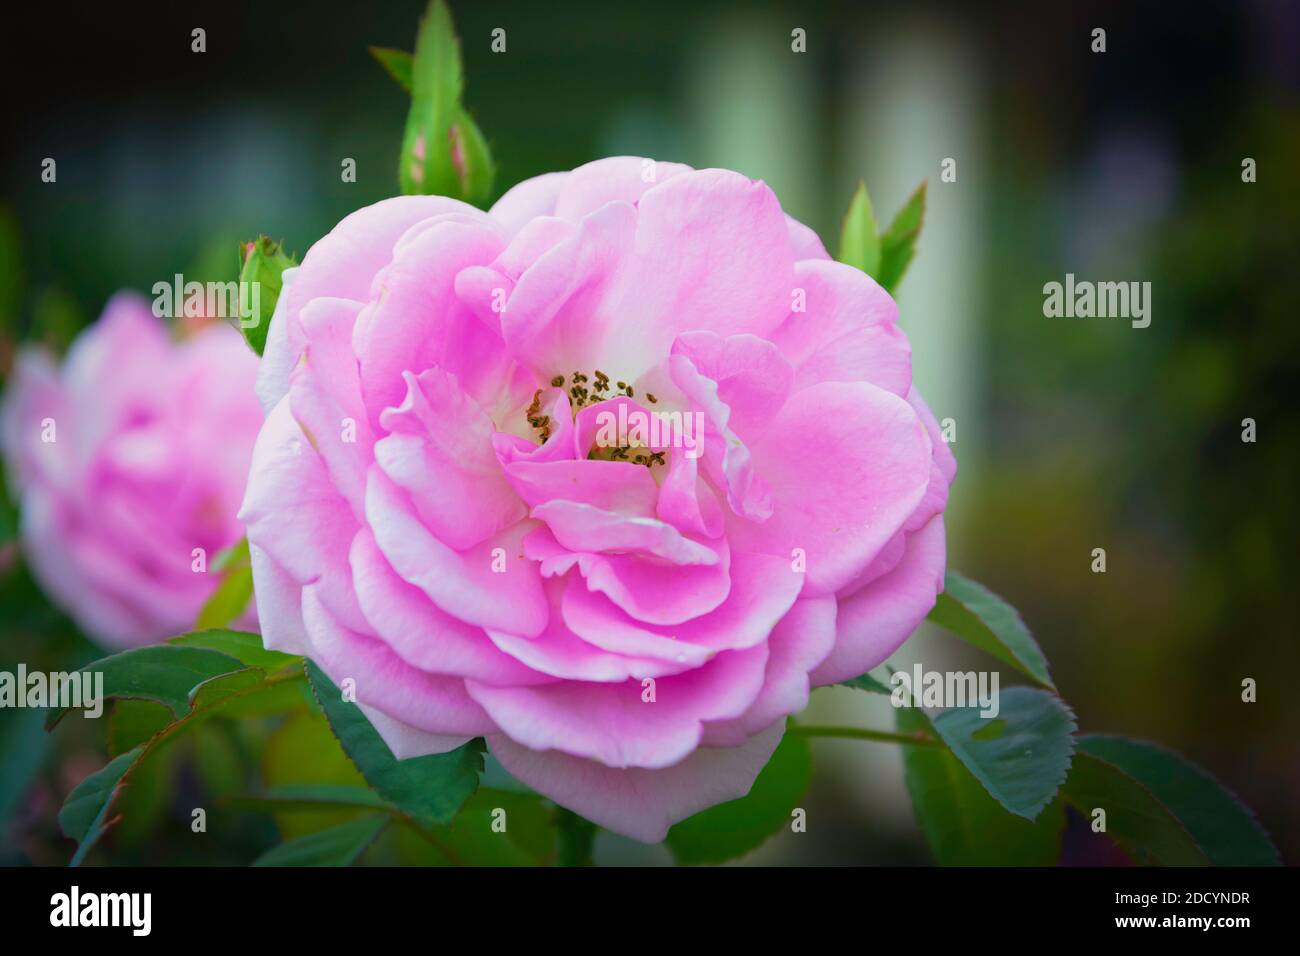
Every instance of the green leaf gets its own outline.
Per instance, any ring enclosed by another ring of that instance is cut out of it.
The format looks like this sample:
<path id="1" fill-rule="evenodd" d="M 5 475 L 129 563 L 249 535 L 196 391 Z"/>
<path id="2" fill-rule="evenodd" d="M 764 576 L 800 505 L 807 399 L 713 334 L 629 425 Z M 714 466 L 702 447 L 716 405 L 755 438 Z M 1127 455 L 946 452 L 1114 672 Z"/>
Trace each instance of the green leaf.
<path id="1" fill-rule="evenodd" d="M 253 865 L 258 867 L 277 866 L 351 866 L 377 838 L 389 821 L 388 816 L 374 815 L 355 820 L 290 841 L 272 849 L 254 861 Z"/>
<path id="2" fill-rule="evenodd" d="M 1142 784 L 1114 765 L 1089 753 L 1081 747 L 1074 759 L 1070 775 L 1062 789 L 1063 796 L 1091 825 L 1095 809 L 1105 810 L 1106 835 L 1136 862 L 1166 866 L 1205 866 L 1209 859 L 1178 819 Z"/>
<path id="3" fill-rule="evenodd" d="M 340 691 L 316 664 L 308 659 L 306 670 L 317 700 L 324 711 L 334 734 L 349 757 L 370 785 L 384 798 L 418 819 L 444 823 L 449 822 L 476 788 L 483 765 L 484 742 L 478 738 L 448 753 L 398 760 L 355 703 L 343 701 Z"/>
<path id="4" fill-rule="evenodd" d="M 270 673 L 301 664 L 301 657 L 265 649 L 260 634 L 217 628 L 205 630 L 201 630 L 169 639 L 168 643 L 176 646 L 203 648 L 220 652 L 236 659 L 246 665 L 258 668 Z"/>
<path id="5" fill-rule="evenodd" d="M 848 211 L 842 224 L 838 260 L 843 263 L 854 266 L 874 278 L 879 273 L 881 256 L 881 243 L 871 202 L 864 182 L 860 181 L 851 201 Z"/>
<path id="6" fill-rule="evenodd" d="M 849 687 L 868 692 L 890 696 L 892 692 L 890 688 L 875 678 L 869 672 L 855 678 L 840 682 L 841 686 Z"/>
<path id="7" fill-rule="evenodd" d="M 81 781 L 68 796 L 58 815 L 60 827 L 64 834 L 80 844 L 69 865 L 78 866 L 92 847 L 116 821 L 108 818 L 108 812 L 121 790 L 126 774 L 143 752 L 142 746 L 115 758 L 105 767 Z"/>
<path id="8" fill-rule="evenodd" d="M 1034 688 L 1014 687 L 999 694 L 999 712 L 996 718 L 982 718 L 978 706 L 949 709 L 932 718 L 934 730 L 969 771 L 1005 809 L 1032 821 L 1053 799 L 1068 773 L 1073 748 L 1074 717 L 1061 700 L 1052 693 Z"/>
<path id="9" fill-rule="evenodd" d="M 879 273 L 875 277 L 882 287 L 892 294 L 900 282 L 913 257 L 924 216 L 927 183 L 923 181 L 898 213 L 889 227 L 881 236 Z"/>
<path id="10" fill-rule="evenodd" d="M 945 586 L 928 618 L 967 642 L 999 659 L 1046 687 L 1055 688 L 1044 655 L 1017 611 L 1002 598 L 975 582 L 950 570 L 945 577 Z"/>
<path id="11" fill-rule="evenodd" d="M 270 324 L 283 284 L 283 271 L 297 265 L 295 257 L 284 252 L 280 244 L 263 235 L 241 245 L 241 261 L 240 284 L 257 283 L 257 314 L 249 317 L 241 317 L 239 323 L 240 329 L 249 345 L 260 357 L 263 353 Z"/>
<path id="12" fill-rule="evenodd" d="M 1272 866 L 1281 864 L 1278 850 L 1252 812 L 1207 772 L 1176 754 L 1150 743 L 1115 736 L 1087 735 L 1079 739 L 1079 751 L 1125 775 L 1144 788 L 1168 810 L 1213 866 Z M 1115 816 L 1107 810 L 1108 833 Z"/>
<path id="13" fill-rule="evenodd" d="M 444 0 L 431 0 L 426 16 L 421 20 L 412 64 L 411 87 L 411 106 L 404 134 L 399 173 L 403 193 L 444 195 L 474 203 L 483 203 L 490 195 L 495 171 L 483 137 L 462 106 L 463 77 L 460 51 L 449 10 Z"/>
<path id="14" fill-rule="evenodd" d="M 217 556 L 212 565 L 212 570 L 220 572 L 221 577 L 216 587 L 201 609 L 196 621 L 196 627 L 200 629 L 224 627 L 243 614 L 253 595 L 253 581 L 248 541 L 242 537 L 238 543 Z"/>
<path id="15" fill-rule="evenodd" d="M 190 711 L 193 695 L 204 684 L 211 679 L 245 669 L 240 661 L 223 653 L 202 648 L 163 644 L 129 650 L 101 659 L 81 669 L 81 675 L 103 674 L 103 698 L 124 698 L 152 700 L 167 706 L 177 718 Z M 46 720 L 47 730 L 56 725 L 71 708 L 52 708 Z M 97 683 L 97 678 L 86 676 L 82 681 L 93 680 Z"/>
<path id="16" fill-rule="evenodd" d="M 1045 866 L 1057 863 L 1065 819 L 1061 800 L 1054 800 L 1033 822 L 1006 812 L 952 752 L 937 746 L 902 745 L 905 782 L 918 821 L 937 862 L 943 865 L 997 865 Z M 930 721 L 919 708 L 896 708 L 897 731 L 913 736 L 933 734 Z"/>
<path id="17" fill-rule="evenodd" d="M 670 829 L 666 841 L 680 864 L 720 863 L 743 855 L 755 849 L 788 824 L 810 781 L 812 765 L 811 749 L 807 737 L 787 733 L 745 797 L 715 806 L 678 823 Z"/>
<path id="18" fill-rule="evenodd" d="M 371 46 L 368 51 L 384 68 L 389 74 L 406 92 L 410 93 L 412 89 L 413 64 L 414 58 L 410 52 L 389 48 Z"/>

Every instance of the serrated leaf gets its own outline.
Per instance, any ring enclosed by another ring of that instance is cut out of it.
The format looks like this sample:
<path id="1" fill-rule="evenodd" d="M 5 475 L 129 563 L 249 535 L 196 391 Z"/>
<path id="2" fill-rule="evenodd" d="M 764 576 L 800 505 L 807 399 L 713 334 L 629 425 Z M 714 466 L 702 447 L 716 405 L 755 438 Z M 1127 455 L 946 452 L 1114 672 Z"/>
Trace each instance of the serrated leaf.
<path id="1" fill-rule="evenodd" d="M 174 716 L 179 717 L 190 711 L 192 692 L 211 679 L 246 669 L 240 661 L 223 653 L 202 648 L 162 644 L 120 652 L 92 663 L 79 671 L 81 675 L 103 674 L 103 695 L 105 699 L 124 698 L 153 700 L 169 708 Z M 52 708 L 46 720 L 47 729 L 56 725 L 71 708 Z M 83 682 L 95 678 L 83 675 Z"/>
<path id="2" fill-rule="evenodd" d="M 981 718 L 979 706 L 950 709 L 932 717 L 933 728 L 966 768 L 1005 809 L 1031 821 L 1050 803 L 1067 776 L 1074 747 L 1073 734 L 1076 725 L 1072 714 L 1059 698 L 1049 692 L 1033 688 L 1015 687 L 999 693 L 999 712 L 996 718 Z"/>
<path id="3" fill-rule="evenodd" d="M 361 818 L 287 842 L 271 849 L 251 864 L 259 867 L 278 866 L 349 866 L 355 863 L 390 821 L 386 815 L 375 815 Z"/>
<path id="4" fill-rule="evenodd" d="M 840 685 L 856 689 L 888 696 L 892 694 L 891 688 L 887 686 L 875 678 L 868 672 L 855 678 L 840 682 Z"/>
<path id="5" fill-rule="evenodd" d="M 1046 866 L 1057 863 L 1065 817 L 1060 799 L 1054 801 L 1032 822 L 1004 810 L 954 754 L 942 747 L 902 745 L 906 784 L 919 823 L 938 864 L 959 866 L 982 865 Z M 911 736 L 936 734 L 924 713 L 919 708 L 896 708 L 897 731 Z"/>
<path id="6" fill-rule="evenodd" d="M 812 763 L 811 748 L 807 738 L 796 734 L 787 733 L 745 797 L 714 806 L 674 825 L 669 831 L 666 841 L 678 862 L 686 864 L 719 863 L 739 857 L 757 848 L 773 835 L 791 822 L 791 815 L 806 791 L 811 777 Z"/>
<path id="7" fill-rule="evenodd" d="M 1176 754 L 1154 744 L 1109 735 L 1086 735 L 1078 741 L 1080 752 L 1105 762 L 1143 786 L 1169 811 L 1205 855 L 1210 864 L 1218 866 L 1280 866 L 1278 850 L 1251 811 L 1207 772 Z M 1108 812 L 1108 826 L 1112 815 Z"/>
<path id="8" fill-rule="evenodd" d="M 178 646 L 203 648 L 216 651 L 235 658 L 246 665 L 262 669 L 268 673 L 273 673 L 289 666 L 300 666 L 302 657 L 265 649 L 259 634 L 220 628 L 204 630 L 199 630 L 172 638 L 166 643 Z"/>
<path id="9" fill-rule="evenodd" d="M 483 137 L 462 107 L 463 75 L 459 45 L 449 11 L 444 0 L 431 0 L 426 16 L 421 20 L 412 64 L 411 105 L 404 134 L 399 170 L 402 191 L 406 194 L 444 195 L 474 203 L 484 203 L 492 191 L 493 167 Z"/>
<path id="10" fill-rule="evenodd" d="M 241 538 L 238 543 L 217 556 L 210 570 L 221 573 L 220 580 L 198 614 L 195 625 L 197 629 L 220 628 L 228 625 L 244 613 L 253 595 L 253 578 L 247 538 Z"/>
<path id="11" fill-rule="evenodd" d="M 909 198 L 880 239 L 880 259 L 879 272 L 875 277 L 881 286 L 892 294 L 896 289 L 913 257 L 923 222 L 925 206 L 927 182 L 923 182 Z"/>
<path id="12" fill-rule="evenodd" d="M 1062 789 L 1063 798 L 1091 823 L 1095 809 L 1105 810 L 1106 835 L 1136 862 L 1166 866 L 1203 866 L 1209 863 L 1208 858 L 1178 819 L 1142 784 L 1114 765 L 1081 749 L 1074 757 L 1070 775 Z"/>
<path id="13" fill-rule="evenodd" d="M 879 273 L 881 256 L 881 242 L 871 202 L 864 182 L 860 181 L 852 198 L 841 228 L 838 261 L 854 266 L 874 278 Z"/>
<path id="14" fill-rule="evenodd" d="M 288 269 L 297 265 L 295 257 L 284 252 L 281 244 L 263 235 L 241 245 L 242 266 L 239 279 L 241 284 L 257 283 L 257 313 L 253 316 L 241 318 L 238 324 L 243 335 L 250 346 L 260 357 L 263 353 L 271 320 L 283 285 L 283 273 Z"/>
<path id="15" fill-rule="evenodd" d="M 927 618 L 963 640 L 1001 660 L 1042 685 L 1055 689 L 1045 656 L 1017 611 L 1001 597 L 974 581 L 950 570 L 945 576 L 945 587 Z"/>
<path id="16" fill-rule="evenodd" d="M 356 704 L 344 701 L 338 689 L 315 663 L 307 660 L 306 670 L 317 699 L 343 749 L 370 785 L 383 797 L 417 819 L 443 823 L 449 822 L 476 788 L 483 765 L 484 742 L 479 737 L 448 753 L 423 756 L 399 761 Z"/>
<path id="17" fill-rule="evenodd" d="M 76 786 L 65 801 L 58 815 L 60 827 L 64 835 L 78 842 L 78 847 L 69 865 L 78 866 L 90 850 L 116 821 L 108 818 L 109 810 L 120 791 L 124 777 L 145 749 L 141 746 L 116 757 L 103 768 L 87 777 Z"/>
<path id="18" fill-rule="evenodd" d="M 371 46 L 369 51 L 376 61 L 380 63 L 392 78 L 408 93 L 412 91 L 412 79 L 414 58 L 412 53 L 396 49 Z"/>

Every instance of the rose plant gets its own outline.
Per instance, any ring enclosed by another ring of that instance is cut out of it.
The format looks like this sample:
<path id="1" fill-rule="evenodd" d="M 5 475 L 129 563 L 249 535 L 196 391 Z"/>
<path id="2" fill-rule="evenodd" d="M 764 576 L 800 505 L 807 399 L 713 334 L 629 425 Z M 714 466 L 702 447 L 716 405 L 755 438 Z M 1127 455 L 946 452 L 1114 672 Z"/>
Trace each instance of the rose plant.
<path id="1" fill-rule="evenodd" d="M 398 176 L 406 194 L 352 212 L 294 264 L 265 237 L 245 247 L 243 280 L 259 283 L 270 321 L 243 331 L 260 360 L 255 383 L 220 382 L 256 436 L 238 520 L 246 526 L 249 564 L 231 576 L 252 586 L 260 635 L 238 629 L 240 601 L 209 603 L 195 632 L 94 663 L 116 703 L 108 764 L 72 789 L 59 820 L 82 860 L 121 815 L 123 783 L 147 771 L 171 742 L 214 719 L 279 719 L 262 758 L 262 790 L 234 795 L 240 806 L 276 813 L 287 839 L 259 863 L 354 863 L 393 828 L 422 837 L 436 862 L 475 862 L 502 849 L 473 840 L 510 814 L 527 862 L 589 862 L 595 828 L 668 845 L 683 863 L 736 858 L 802 817 L 812 737 L 856 738 L 902 746 L 907 789 L 929 846 L 940 863 L 1050 864 L 1059 859 L 1066 814 L 1109 812 L 1105 833 L 1133 861 L 1172 864 L 1274 864 L 1277 851 L 1251 814 L 1204 772 L 1152 744 L 1078 732 L 1029 628 L 1004 600 L 946 567 L 944 511 L 957 466 L 940 427 L 913 385 L 910 349 L 892 294 L 913 256 L 924 212 L 924 185 L 882 231 L 864 186 L 853 196 L 834 261 L 813 231 L 788 216 L 768 186 L 734 172 L 621 156 L 522 181 L 483 211 L 495 171 L 485 140 L 463 106 L 459 52 L 445 3 L 434 0 L 411 53 L 373 51 L 412 98 Z M 29 424 L 8 445 L 33 514 L 32 561 L 76 568 L 86 593 L 54 578 L 47 587 L 118 645 L 185 628 L 204 596 L 192 581 L 155 607 L 119 587 L 129 567 L 78 566 L 78 552 L 103 554 L 104 518 L 85 503 L 108 486 L 82 455 L 104 445 L 106 463 L 143 469 L 125 501 L 140 506 L 154 472 L 189 492 L 191 467 L 227 502 L 246 472 L 161 452 L 158 436 L 179 393 L 195 430 L 209 407 L 203 384 L 142 368 L 148 396 L 121 388 L 105 370 L 144 357 L 115 345 L 116 318 L 68 358 L 63 385 L 41 365 L 17 391 L 7 421 L 21 422 L 64 401 L 90 410 L 102 392 L 125 433 L 98 427 L 56 453 L 31 446 Z M 996 719 L 971 705 L 925 710 L 878 669 L 926 617 L 1025 680 L 1001 694 Z M 815 687 L 837 684 L 895 697 L 894 728 L 815 727 L 796 719 Z M 118 547 L 198 540 L 204 491 L 166 500 L 167 527 Z M 215 547 L 237 533 L 229 517 L 205 531 Z M 284 814 L 305 808 L 337 814 L 309 826 Z M 142 333 L 151 354 L 166 351 L 156 330 Z"/>

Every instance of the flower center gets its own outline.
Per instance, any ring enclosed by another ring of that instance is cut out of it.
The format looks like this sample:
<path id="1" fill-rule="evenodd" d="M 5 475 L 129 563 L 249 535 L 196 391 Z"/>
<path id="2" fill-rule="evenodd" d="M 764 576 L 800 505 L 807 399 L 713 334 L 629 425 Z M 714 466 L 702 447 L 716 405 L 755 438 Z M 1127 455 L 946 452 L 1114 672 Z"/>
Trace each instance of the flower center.
<path id="1" fill-rule="evenodd" d="M 575 419 L 580 409 L 617 397 L 635 398 L 635 390 L 631 384 L 618 380 L 611 381 L 608 375 L 596 368 L 591 375 L 576 370 L 569 377 L 559 374 L 552 377 L 549 384 L 556 388 L 566 389 L 569 400 L 571 413 Z M 623 461 L 652 467 L 656 464 L 665 464 L 665 454 L 634 440 L 626 444 L 596 445 L 589 450 L 587 458 L 593 460 Z M 540 442 L 544 443 L 550 438 L 554 424 L 541 408 L 542 390 L 538 388 L 525 412 L 527 422 L 538 434 Z M 645 393 L 645 400 L 653 405 L 659 400 L 652 393 Z"/>

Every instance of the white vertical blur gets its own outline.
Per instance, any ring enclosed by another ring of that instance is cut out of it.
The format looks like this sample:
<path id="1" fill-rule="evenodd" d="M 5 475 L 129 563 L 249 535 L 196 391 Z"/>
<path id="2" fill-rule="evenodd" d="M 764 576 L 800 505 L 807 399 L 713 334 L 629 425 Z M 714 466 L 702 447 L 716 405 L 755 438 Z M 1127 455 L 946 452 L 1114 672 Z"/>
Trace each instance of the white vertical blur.
<path id="1" fill-rule="evenodd" d="M 928 203 L 917 254 L 897 291 L 901 323 L 913 345 L 914 380 L 939 420 L 951 417 L 957 422 L 955 450 L 961 467 L 948 510 L 950 564 L 954 526 L 960 521 L 962 479 L 971 477 L 971 451 L 978 447 L 976 323 L 983 290 L 981 254 L 987 234 L 981 227 L 984 166 L 980 140 L 981 76 L 971 42 L 943 20 L 931 18 L 875 23 L 862 36 L 842 96 L 843 153 L 837 157 L 843 204 L 860 177 L 867 182 L 878 221 L 884 227 L 922 179 L 928 179 Z M 843 790 L 856 796 L 881 825 L 907 825 L 912 813 L 903 788 L 901 755 L 897 746 L 850 741 L 819 741 L 818 774 L 839 777 Z M 893 729 L 894 715 L 887 698 L 838 688 L 817 692 L 804 722 Z M 928 625 L 889 661 L 900 670 L 919 660 L 929 669 L 944 669 L 950 661 L 948 640 L 927 633 Z M 942 182 L 940 165 L 946 157 L 956 159 L 956 183 Z"/>

